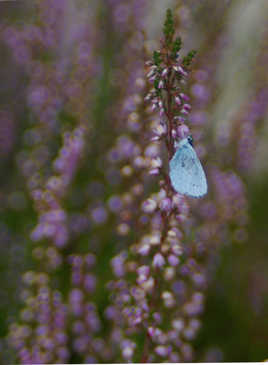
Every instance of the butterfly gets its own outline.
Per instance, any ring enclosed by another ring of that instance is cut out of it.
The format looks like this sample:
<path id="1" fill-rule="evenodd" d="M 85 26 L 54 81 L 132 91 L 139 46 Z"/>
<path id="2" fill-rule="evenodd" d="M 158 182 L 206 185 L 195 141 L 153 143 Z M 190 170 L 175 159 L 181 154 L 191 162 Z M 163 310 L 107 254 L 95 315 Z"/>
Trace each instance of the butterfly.
<path id="1" fill-rule="evenodd" d="M 188 136 L 179 142 L 175 142 L 176 151 L 173 156 L 169 163 L 169 169 L 170 167 L 169 175 L 173 189 L 179 193 L 193 197 L 197 197 L 196 198 L 204 196 L 207 192 L 207 182 L 205 174 L 201 164 L 193 147 L 193 140 L 192 136 Z"/>

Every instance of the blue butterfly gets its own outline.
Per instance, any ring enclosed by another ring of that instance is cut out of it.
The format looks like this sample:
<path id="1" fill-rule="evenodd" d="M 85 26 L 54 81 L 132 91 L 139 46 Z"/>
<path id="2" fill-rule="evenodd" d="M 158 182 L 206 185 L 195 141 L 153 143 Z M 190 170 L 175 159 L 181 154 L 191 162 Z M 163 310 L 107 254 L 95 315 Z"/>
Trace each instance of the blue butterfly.
<path id="1" fill-rule="evenodd" d="M 196 198 L 204 196 L 207 192 L 207 182 L 205 174 L 201 164 L 193 147 L 193 138 L 189 136 L 183 139 L 179 142 L 175 142 L 176 151 L 173 156 L 169 163 L 170 170 L 169 174 L 172 185 L 176 192 Z"/>

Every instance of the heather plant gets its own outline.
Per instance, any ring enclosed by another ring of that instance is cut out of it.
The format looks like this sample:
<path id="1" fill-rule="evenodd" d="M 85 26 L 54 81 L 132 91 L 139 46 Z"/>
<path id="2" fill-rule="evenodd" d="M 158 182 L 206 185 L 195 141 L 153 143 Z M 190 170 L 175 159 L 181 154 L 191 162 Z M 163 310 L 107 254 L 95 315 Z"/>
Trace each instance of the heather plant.
<path id="1" fill-rule="evenodd" d="M 118 280 L 109 283 L 110 290 L 117 293 L 114 304 L 108 311 L 115 323 L 116 331 L 123 359 L 133 361 L 150 362 L 167 360 L 173 362 L 193 360 L 193 351 L 191 344 L 200 326 L 199 316 L 202 312 L 204 303 L 204 292 L 207 286 L 206 263 L 210 260 L 215 248 L 209 254 L 208 250 L 215 240 L 228 240 L 229 235 L 228 228 L 236 221 L 244 227 L 246 221 L 244 217 L 246 210 L 246 202 L 243 186 L 237 174 L 221 171 L 211 164 L 211 190 L 215 189 L 218 198 L 200 204 L 199 212 L 190 212 L 190 205 L 184 196 L 176 193 L 171 187 L 164 159 L 170 160 L 174 153 L 174 142 L 187 136 L 190 132 L 187 122 L 187 117 L 191 109 L 190 99 L 185 90 L 191 64 L 195 55 L 195 51 L 191 51 L 182 58 L 180 53 L 183 41 L 178 37 L 174 38 L 175 30 L 171 11 L 168 11 L 164 27 L 164 37 L 161 41 L 161 49 L 153 53 L 153 60 L 146 63 L 148 67 L 147 78 L 153 86 L 145 97 L 145 101 L 150 102 L 152 111 L 158 110 L 159 114 L 150 123 L 152 138 L 143 146 L 139 140 L 139 154 L 137 158 L 133 147 L 132 165 L 123 166 L 122 171 L 130 175 L 141 167 L 145 168 L 144 181 L 141 186 L 146 186 L 147 175 L 159 176 L 158 183 L 160 187 L 140 203 L 141 217 L 131 214 L 127 216 L 129 220 L 127 227 L 132 226 L 135 230 L 134 243 L 130 245 L 129 252 L 124 250 L 112 260 L 112 265 Z M 227 199 L 237 199 L 237 207 L 230 208 Z M 192 131 L 199 141 L 201 136 L 196 128 Z M 140 340 L 143 344 L 142 351 L 138 344 Z M 208 226 L 205 219 L 209 217 L 210 221 Z M 119 228 L 126 224 L 123 219 Z M 225 206 L 229 213 L 223 212 Z M 134 204 L 140 201 L 136 197 Z M 130 141 L 125 139 L 125 146 Z M 131 196 L 134 192 L 129 197 L 130 201 L 134 200 Z M 121 331 L 124 324 L 125 332 Z M 135 166 L 139 160 L 140 166 Z M 242 219 L 239 214 L 241 208 Z M 222 232 L 223 221 L 225 226 Z"/>
<path id="2" fill-rule="evenodd" d="M 216 285 L 215 293 L 221 298 L 221 281 L 217 273 L 226 250 L 247 248 L 251 232 L 249 175 L 254 173 L 255 157 L 267 114 L 267 88 L 263 60 L 267 58 L 265 32 L 260 36 L 263 44 L 256 56 L 255 82 L 233 114 L 228 110 L 231 103 L 224 105 L 224 113 L 217 119 L 217 108 L 222 99 L 220 71 L 231 36 L 220 22 L 235 10 L 226 3 L 217 8 L 208 22 L 209 0 L 203 5 L 192 2 L 174 1 L 174 10 L 166 10 L 161 39 L 151 39 L 147 30 L 152 19 L 153 3 L 141 0 L 93 2 L 53 1 L 36 1 L 29 9 L 24 21 L 4 21 L 0 28 L 1 47 L 12 62 L 8 67 L 23 85 L 23 92 L 18 92 L 19 108 L 15 102 L 10 106 L 0 104 L 0 168 L 7 176 L 1 179 L 1 201 L 0 242 L 12 268 L 4 287 L 9 287 L 13 294 L 9 306 L 4 299 L 0 304 L 8 314 L 1 328 L 0 358 L 3 362 L 32 363 L 180 362 L 222 359 L 224 348 L 217 347 L 217 339 L 227 339 L 222 326 L 215 332 L 213 323 L 221 324 L 221 318 L 211 310 L 211 286 Z M 208 181 L 208 194 L 199 200 L 178 194 L 172 187 L 169 176 L 169 162 L 176 151 L 176 143 L 189 135 L 193 136 L 195 150 L 203 165 Z M 261 308 L 259 297 L 265 292 L 265 283 L 257 284 L 262 271 L 257 267 L 249 286 L 254 310 Z"/>
<path id="3" fill-rule="evenodd" d="M 73 257 L 62 251 L 70 242 L 71 225 L 68 224 L 68 216 L 63 207 L 66 194 L 78 167 L 85 148 L 85 138 L 89 135 L 90 127 L 88 109 L 90 91 L 89 83 L 97 69 L 92 61 L 92 33 L 89 26 L 84 22 L 82 13 L 76 12 L 77 21 L 72 31 L 76 41 L 72 50 L 73 60 L 60 54 L 60 50 L 56 50 L 57 42 L 70 41 L 63 38 L 61 23 L 57 21 L 58 17 L 64 19 L 63 13 L 67 10 L 64 3 L 50 4 L 40 2 L 37 7 L 37 23 L 22 29 L 8 27 L 3 34 L 3 38 L 14 52 L 15 58 L 20 48 L 26 51 L 17 59 L 25 68 L 25 72 L 30 74 L 30 82 L 27 89 L 28 115 L 33 120 L 29 128 L 24 133 L 24 145 L 17 157 L 17 163 L 22 172 L 37 215 L 37 221 L 30 235 L 31 241 L 42 244 L 35 244 L 32 249 L 33 258 L 39 263 L 37 270 L 25 272 L 23 279 L 27 287 L 21 294 L 25 305 L 21 312 L 21 324 L 12 324 L 10 330 L 10 339 L 16 350 L 19 361 L 23 363 L 33 363 L 66 362 L 71 355 L 67 347 L 68 336 L 66 332 L 73 315 L 79 318 L 81 311 L 88 317 L 88 322 L 93 321 L 94 307 L 87 300 L 79 312 L 78 305 L 82 306 L 79 287 L 80 281 L 83 281 L 87 293 L 94 290 L 94 276 L 87 273 L 91 265 L 91 255 Z M 51 283 L 56 276 L 55 272 L 68 265 L 75 271 L 72 275 L 75 288 L 70 290 L 68 301 L 69 308 L 63 301 L 60 285 Z M 79 260 L 85 260 L 85 278 L 78 281 L 76 267 Z M 83 347 L 73 335 L 74 349 Z M 99 327 L 92 324 L 92 332 L 96 331 Z M 43 61 L 44 56 L 51 56 L 50 60 Z M 52 145 L 58 149 L 56 153 L 51 150 Z M 51 4 L 53 15 L 48 12 Z M 38 45 L 40 52 L 34 55 Z M 74 321 L 74 331 L 78 324 Z"/>

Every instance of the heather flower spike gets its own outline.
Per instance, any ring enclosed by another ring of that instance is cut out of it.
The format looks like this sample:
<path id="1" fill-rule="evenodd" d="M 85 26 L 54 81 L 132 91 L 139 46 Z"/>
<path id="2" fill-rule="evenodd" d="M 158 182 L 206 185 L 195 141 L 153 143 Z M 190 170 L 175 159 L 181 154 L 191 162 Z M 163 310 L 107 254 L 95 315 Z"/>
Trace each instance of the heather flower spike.
<path id="1" fill-rule="evenodd" d="M 175 358 L 187 361 L 192 360 L 192 348 L 188 342 L 182 347 L 178 331 L 173 326 L 172 321 L 177 318 L 181 320 L 182 325 L 179 331 L 187 331 L 187 323 L 202 311 L 202 300 L 195 301 L 194 294 L 201 289 L 194 285 L 188 285 L 188 279 L 197 272 L 203 277 L 202 269 L 192 256 L 192 251 L 185 250 L 184 243 L 188 238 L 184 233 L 188 224 L 187 230 L 192 228 L 189 219 L 189 206 L 184 196 L 176 192 L 172 186 L 168 175 L 163 167 L 164 161 L 161 155 L 161 146 L 166 146 L 168 153 L 169 161 L 173 156 L 179 139 L 187 139 L 189 135 L 189 129 L 185 123 L 184 110 L 188 113 L 191 109 L 189 99 L 185 93 L 185 87 L 183 83 L 187 78 L 190 70 L 189 64 L 183 64 L 183 59 L 179 54 L 182 44 L 180 38 L 174 38 L 175 32 L 172 14 L 168 9 L 164 30 L 164 39 L 159 50 L 154 52 L 152 61 L 146 62 L 146 72 L 148 83 L 149 94 L 147 89 L 142 100 L 151 104 L 152 108 L 140 111 L 144 121 L 143 133 L 136 136 L 141 156 L 144 156 L 143 175 L 141 169 L 136 172 L 136 177 L 143 186 L 147 187 L 149 178 L 155 182 L 159 178 L 157 191 L 143 196 L 136 216 L 132 216 L 131 223 L 132 227 L 138 227 L 136 233 L 136 239 L 130 246 L 124 262 L 124 272 L 117 273 L 115 280 L 109 284 L 116 291 L 114 305 L 118 318 L 115 322 L 115 328 L 121 331 L 122 335 L 121 343 L 128 344 L 121 349 L 122 357 L 128 361 L 151 362 L 174 361 Z M 139 336 L 143 342 L 141 354 L 137 351 L 138 347 L 128 345 L 136 342 Z M 187 286 L 187 290 L 180 294 L 181 286 Z M 190 329 L 193 338 L 198 329 Z M 190 271 L 189 261 L 193 266 L 195 271 Z M 187 314 L 183 307 L 190 309 Z M 149 138 L 143 138 L 147 133 Z M 159 314 L 159 305 L 162 309 Z M 186 244 L 191 245 L 191 241 Z"/>
<path id="2" fill-rule="evenodd" d="M 185 118 L 191 111 L 190 98 L 182 91 L 185 87 L 184 82 L 189 73 L 189 67 L 196 52 L 194 51 L 189 52 L 187 56 L 181 58 L 179 54 L 182 46 L 181 38 L 177 37 L 174 41 L 175 32 L 172 11 L 168 9 L 164 26 L 165 40 L 161 50 L 154 52 L 153 62 L 147 75 L 150 81 L 153 75 L 156 92 L 156 96 L 153 100 L 152 111 L 156 110 L 160 105 L 160 115 L 165 121 L 169 132 L 166 138 L 166 142 L 169 154 L 169 176 L 172 187 L 176 192 L 193 197 L 201 197 L 207 193 L 207 183 L 205 174 L 190 139 L 185 136 L 179 142 L 177 139 L 177 131 L 182 129 L 186 130 Z M 174 147 L 177 149 L 174 154 Z"/>

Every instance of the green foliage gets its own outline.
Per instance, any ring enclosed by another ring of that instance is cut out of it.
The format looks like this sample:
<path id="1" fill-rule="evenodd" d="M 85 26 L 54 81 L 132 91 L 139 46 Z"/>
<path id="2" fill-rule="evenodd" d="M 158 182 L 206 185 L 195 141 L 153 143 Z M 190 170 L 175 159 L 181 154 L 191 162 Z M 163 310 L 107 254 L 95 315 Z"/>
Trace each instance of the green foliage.
<path id="1" fill-rule="evenodd" d="M 184 57 L 182 62 L 183 66 L 187 67 L 190 66 L 191 63 L 197 52 L 198 51 L 193 50 L 191 51 Z"/>
<path id="2" fill-rule="evenodd" d="M 182 41 L 180 37 L 177 37 L 174 42 L 172 46 L 172 50 L 171 57 L 175 59 L 176 57 L 176 55 L 180 50 L 182 46 Z"/>
<path id="3" fill-rule="evenodd" d="M 158 89 L 159 81 L 159 79 L 155 79 L 157 80 L 154 80 L 154 85 L 155 89 Z"/>
<path id="4" fill-rule="evenodd" d="M 157 67 L 158 66 L 160 65 L 162 61 L 161 57 L 161 53 L 158 51 L 154 51 L 153 56 L 154 63 Z"/>
<path id="5" fill-rule="evenodd" d="M 167 45 L 170 45 L 172 42 L 175 31 L 174 24 L 173 15 L 171 9 L 167 9 L 166 15 L 166 19 L 164 24 L 163 33 L 164 33 Z"/>

